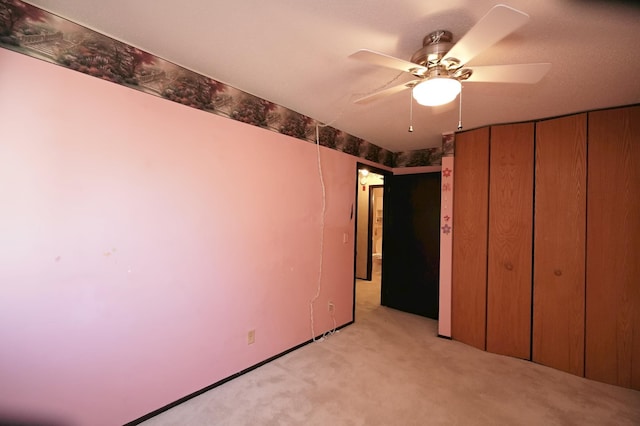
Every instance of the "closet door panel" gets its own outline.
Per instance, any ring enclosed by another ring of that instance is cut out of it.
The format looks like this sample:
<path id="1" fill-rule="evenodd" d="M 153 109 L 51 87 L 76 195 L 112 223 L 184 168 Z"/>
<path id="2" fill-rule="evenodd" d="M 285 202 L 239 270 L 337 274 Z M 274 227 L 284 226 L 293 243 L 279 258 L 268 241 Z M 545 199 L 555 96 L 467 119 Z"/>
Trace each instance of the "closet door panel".
<path id="1" fill-rule="evenodd" d="M 587 227 L 587 250 L 586 343 L 585 374 L 588 378 L 640 390 L 640 106 L 589 113 Z"/>
<path id="2" fill-rule="evenodd" d="M 462 133 L 456 135 L 454 186 L 455 190 L 453 204 L 454 213 L 453 234 L 452 287 L 452 338 L 481 349 L 485 350 L 487 255 L 488 198 L 489 152 L 489 127 Z"/>
<path id="3" fill-rule="evenodd" d="M 586 114 L 581 114 L 540 122 L 536 126 L 535 204 L 534 219 L 533 342 L 532 356 L 533 361 L 577 375 L 584 376 L 584 355 L 586 202 Z"/>
<path id="4" fill-rule="evenodd" d="M 487 351 L 526 359 L 530 358 L 531 349 L 532 245 L 534 130 L 533 122 L 491 127 L 490 164 L 488 266 L 487 297 Z"/>

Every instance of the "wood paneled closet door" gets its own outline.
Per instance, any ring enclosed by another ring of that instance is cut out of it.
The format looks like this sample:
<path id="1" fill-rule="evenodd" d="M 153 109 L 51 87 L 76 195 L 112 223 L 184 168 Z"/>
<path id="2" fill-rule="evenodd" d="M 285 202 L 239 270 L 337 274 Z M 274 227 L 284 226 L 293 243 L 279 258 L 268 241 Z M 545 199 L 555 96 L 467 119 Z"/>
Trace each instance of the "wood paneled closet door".
<path id="1" fill-rule="evenodd" d="M 536 123 L 535 199 L 534 222 L 533 337 L 532 359 L 536 362 L 580 376 L 584 376 L 585 293 L 586 206 L 586 113 Z"/>
<path id="2" fill-rule="evenodd" d="M 489 223 L 487 300 L 487 351 L 529 360 L 531 349 L 532 247 L 534 135 L 534 123 L 520 123 L 491 127 L 490 164 Z"/>
<path id="3" fill-rule="evenodd" d="M 595 380 L 640 390 L 640 106 L 630 107 L 589 113 L 587 232 L 586 360 L 585 376 Z"/>
<path id="4" fill-rule="evenodd" d="M 452 278 L 452 338 L 481 349 L 485 351 L 486 311 L 488 199 L 489 171 L 489 127 L 456 134 L 455 149 L 454 195 L 453 206 L 454 215 L 453 230 Z"/>

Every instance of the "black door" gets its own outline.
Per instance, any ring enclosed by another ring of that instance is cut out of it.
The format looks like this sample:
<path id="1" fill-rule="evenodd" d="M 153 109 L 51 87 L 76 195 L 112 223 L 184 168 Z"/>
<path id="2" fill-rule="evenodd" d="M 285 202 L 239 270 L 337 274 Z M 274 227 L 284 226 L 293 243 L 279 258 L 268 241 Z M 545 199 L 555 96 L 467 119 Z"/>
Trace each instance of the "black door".
<path id="1" fill-rule="evenodd" d="M 394 175 L 385 178 L 383 244 L 383 262 L 381 292 L 381 304 L 393 308 L 435 319 L 438 318 L 439 273 L 441 174 L 437 172 L 411 175 Z"/>

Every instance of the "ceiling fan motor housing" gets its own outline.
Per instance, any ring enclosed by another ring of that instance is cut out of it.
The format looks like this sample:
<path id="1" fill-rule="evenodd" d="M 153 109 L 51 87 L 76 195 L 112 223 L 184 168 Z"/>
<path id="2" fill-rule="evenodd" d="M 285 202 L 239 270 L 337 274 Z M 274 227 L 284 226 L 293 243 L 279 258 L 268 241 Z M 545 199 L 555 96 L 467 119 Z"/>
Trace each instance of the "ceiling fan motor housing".
<path id="1" fill-rule="evenodd" d="M 444 55 L 453 47 L 452 39 L 453 39 L 451 32 L 446 30 L 437 30 L 424 37 L 423 42 L 423 47 L 414 53 L 411 58 L 410 61 L 428 68 L 439 64 Z"/>
<path id="2" fill-rule="evenodd" d="M 413 54 L 410 61 L 428 69 L 426 71 L 422 69 L 412 73 L 417 77 L 428 78 L 446 76 L 462 81 L 467 79 L 472 75 L 472 70 L 468 68 L 461 68 L 460 62 L 455 58 L 445 57 L 454 45 L 452 33 L 446 30 L 438 30 L 428 34 L 423 40 L 423 47 Z"/>

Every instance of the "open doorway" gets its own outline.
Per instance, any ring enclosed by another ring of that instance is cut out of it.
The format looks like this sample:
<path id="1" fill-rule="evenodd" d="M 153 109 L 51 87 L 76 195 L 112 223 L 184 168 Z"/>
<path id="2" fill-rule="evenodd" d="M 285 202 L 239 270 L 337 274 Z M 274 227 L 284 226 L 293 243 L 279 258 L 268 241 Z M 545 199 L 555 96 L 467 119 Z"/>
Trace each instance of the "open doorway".
<path id="1" fill-rule="evenodd" d="M 356 201 L 356 214 L 355 257 L 354 303 L 359 306 L 363 304 L 372 308 L 380 305 L 381 297 L 381 281 L 383 260 L 382 256 L 383 236 L 384 184 L 385 172 L 358 163 Z"/>

